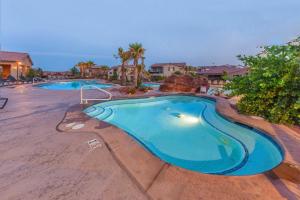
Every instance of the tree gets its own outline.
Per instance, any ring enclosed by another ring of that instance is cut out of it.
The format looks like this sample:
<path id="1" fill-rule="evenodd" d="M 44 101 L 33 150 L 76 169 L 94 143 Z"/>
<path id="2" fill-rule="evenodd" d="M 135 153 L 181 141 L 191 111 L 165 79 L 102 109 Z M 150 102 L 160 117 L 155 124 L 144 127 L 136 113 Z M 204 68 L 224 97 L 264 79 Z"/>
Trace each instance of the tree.
<path id="1" fill-rule="evenodd" d="M 137 87 L 138 87 L 138 63 L 139 59 L 141 59 L 143 57 L 145 50 L 142 46 L 142 44 L 140 43 L 133 43 L 129 45 L 130 49 L 129 49 L 131 53 L 131 56 L 134 62 L 134 86 Z"/>
<path id="2" fill-rule="evenodd" d="M 35 68 L 36 74 L 36 76 L 41 77 L 43 77 L 43 71 L 39 66 L 36 70 Z"/>
<path id="3" fill-rule="evenodd" d="M 236 77 L 229 83 L 224 88 L 232 90 L 232 95 L 241 95 L 241 98 L 237 105 L 238 110 L 243 113 L 261 116 L 275 123 L 300 124 L 300 45 L 287 44 L 287 45 L 265 47 L 263 53 L 256 56 L 238 56 L 243 63 L 250 68 L 248 75 L 240 77 Z"/>
<path id="4" fill-rule="evenodd" d="M 43 75 L 43 70 L 40 68 L 30 68 L 27 73 L 26 76 L 26 77 L 31 79 L 35 77 L 42 77 Z M 24 77 L 23 74 L 22 76 Z"/>
<path id="5" fill-rule="evenodd" d="M 84 62 L 80 62 L 75 65 L 76 68 L 77 66 L 80 70 L 81 77 L 85 77 L 86 75 L 86 69 L 91 68 L 91 67 L 96 65 L 95 64 L 94 62 L 89 60 L 90 61 Z"/>
<path id="6" fill-rule="evenodd" d="M 84 69 L 84 73 L 86 72 L 86 69 L 88 69 L 96 65 L 93 61 L 89 60 L 88 62 L 87 60 L 85 67 L 86 65 L 85 71 Z M 86 74 L 83 74 L 85 75 L 86 75 Z"/>
<path id="7" fill-rule="evenodd" d="M 137 67 L 137 85 L 139 88 L 142 84 L 142 80 L 146 74 L 145 71 L 145 66 L 144 62 L 145 58 L 143 55 L 141 58 L 141 64 L 138 64 Z"/>
<path id="8" fill-rule="evenodd" d="M 86 64 L 85 62 L 80 62 L 78 63 L 74 66 L 79 68 L 81 77 L 85 76 L 84 75 L 84 72 Z"/>
<path id="9" fill-rule="evenodd" d="M 80 74 L 80 73 L 77 67 L 75 66 L 71 68 L 70 71 L 74 77 L 75 76 L 76 76 Z"/>
<path id="10" fill-rule="evenodd" d="M 110 69 L 109 66 L 105 65 L 103 65 L 100 67 L 103 71 L 104 70 L 108 71 Z"/>
<path id="11" fill-rule="evenodd" d="M 31 79 L 37 76 L 36 75 L 37 73 L 35 72 L 37 71 L 32 68 L 30 68 L 27 73 L 26 76 L 26 77 Z"/>
<path id="12" fill-rule="evenodd" d="M 124 51 L 124 50 L 121 46 L 118 50 L 118 56 L 115 58 L 119 58 L 121 61 L 122 62 L 121 67 L 121 85 L 125 85 L 126 81 L 126 70 L 125 65 L 128 65 L 128 63 L 131 58 L 131 52 L 129 51 Z"/>

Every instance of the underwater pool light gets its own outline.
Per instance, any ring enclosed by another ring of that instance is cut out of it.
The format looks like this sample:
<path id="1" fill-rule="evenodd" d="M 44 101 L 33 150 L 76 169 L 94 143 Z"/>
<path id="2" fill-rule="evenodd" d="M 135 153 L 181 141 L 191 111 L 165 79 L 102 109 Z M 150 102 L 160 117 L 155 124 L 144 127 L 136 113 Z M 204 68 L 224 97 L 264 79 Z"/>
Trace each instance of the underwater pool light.
<path id="1" fill-rule="evenodd" d="M 179 114 L 178 117 L 179 118 L 186 123 L 196 123 L 200 122 L 200 119 L 197 117 L 192 116 L 183 114 Z"/>

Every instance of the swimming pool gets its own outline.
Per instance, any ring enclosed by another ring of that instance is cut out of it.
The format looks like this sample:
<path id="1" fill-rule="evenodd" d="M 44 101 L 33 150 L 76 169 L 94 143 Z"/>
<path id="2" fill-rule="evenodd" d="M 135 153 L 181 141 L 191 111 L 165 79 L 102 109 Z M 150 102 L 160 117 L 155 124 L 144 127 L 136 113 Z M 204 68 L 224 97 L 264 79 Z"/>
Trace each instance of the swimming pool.
<path id="1" fill-rule="evenodd" d="M 94 86 L 101 88 L 107 88 L 112 87 L 112 84 L 107 84 L 99 83 L 95 80 L 77 80 L 75 81 L 69 81 L 53 82 L 49 83 L 39 84 L 38 87 L 51 90 L 80 90 L 81 87 L 85 85 L 87 85 L 87 87 L 85 87 L 85 89 L 89 89 L 88 85 L 89 86 Z M 93 87 L 89 87 L 91 88 Z"/>
<path id="2" fill-rule="evenodd" d="M 160 87 L 160 84 L 158 83 L 143 83 L 143 86 L 147 87 L 158 88 Z"/>
<path id="3" fill-rule="evenodd" d="M 184 96 L 178 95 L 140 99 L 131 99 L 110 101 L 94 105 L 84 110 L 87 115 L 112 124 L 122 129 L 144 146 L 145 148 L 164 161 L 180 167 L 195 171 L 204 173 L 228 175 L 249 175 L 261 173 L 269 170 L 280 164 L 283 159 L 283 153 L 279 145 L 272 139 L 260 131 L 238 124 L 232 122 L 220 116 L 215 110 L 215 102 L 208 99 L 190 96 Z"/>

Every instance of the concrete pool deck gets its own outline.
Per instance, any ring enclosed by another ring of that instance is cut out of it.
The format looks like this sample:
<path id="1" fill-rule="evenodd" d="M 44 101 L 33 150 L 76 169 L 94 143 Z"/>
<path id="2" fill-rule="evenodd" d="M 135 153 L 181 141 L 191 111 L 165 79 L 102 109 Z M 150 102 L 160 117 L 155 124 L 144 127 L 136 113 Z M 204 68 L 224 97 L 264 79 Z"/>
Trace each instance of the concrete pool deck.
<path id="1" fill-rule="evenodd" d="M 143 148 L 134 140 L 121 130 L 104 122 L 89 118 L 81 112 L 82 108 L 79 104 L 79 91 L 51 91 L 33 87 L 26 85 L 13 88 L 0 88 L 0 95 L 9 98 L 9 102 L 4 110 L 0 110 L 0 193 L 1 199 L 300 199 L 300 185 L 294 180 L 290 180 L 291 175 L 287 173 L 287 177 L 280 177 L 286 169 L 278 169 L 268 173 L 252 176 L 236 177 L 209 175 L 193 172 L 167 164 L 157 158 Z M 286 160 L 295 166 L 300 164 L 300 134 L 286 126 L 278 125 L 271 125 L 264 121 L 241 116 L 234 112 L 225 100 L 218 107 L 218 111 L 233 119 L 244 120 L 258 126 L 268 127 L 285 147 L 286 151 Z M 87 142 L 95 139 L 101 144 L 92 149 Z M 71 126 L 74 122 L 78 124 L 85 124 L 83 128 L 75 130 Z"/>

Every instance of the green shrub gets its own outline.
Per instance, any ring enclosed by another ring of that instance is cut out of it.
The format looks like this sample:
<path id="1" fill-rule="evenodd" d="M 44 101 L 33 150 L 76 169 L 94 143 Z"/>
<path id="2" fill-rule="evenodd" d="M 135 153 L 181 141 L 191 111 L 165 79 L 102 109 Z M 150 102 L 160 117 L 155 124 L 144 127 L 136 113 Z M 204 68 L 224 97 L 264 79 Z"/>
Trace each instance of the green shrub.
<path id="1" fill-rule="evenodd" d="M 113 76 L 111 76 L 111 81 L 118 80 L 118 75 L 116 71 L 114 71 L 113 74 Z"/>
<path id="2" fill-rule="evenodd" d="M 136 92 L 136 88 L 134 87 L 129 87 L 127 91 L 127 94 L 135 94 Z"/>
<path id="3" fill-rule="evenodd" d="M 255 56 L 239 56 L 239 58 L 245 65 L 250 67 L 250 71 L 248 75 L 240 77 L 236 77 L 229 83 L 224 88 L 232 90 L 232 95 L 241 95 L 241 98 L 237 105 L 238 110 L 243 113 L 254 115 L 261 116 L 275 123 L 296 124 L 300 125 L 300 46 L 288 44 L 288 45 L 265 47 L 265 50 L 263 54 Z"/>
<path id="4" fill-rule="evenodd" d="M 139 89 L 139 91 L 146 92 L 150 91 L 148 90 L 153 90 L 153 88 L 145 86 L 140 86 Z"/>
<path id="5" fill-rule="evenodd" d="M 164 80 L 166 78 L 162 76 L 151 76 L 151 81 L 155 82 Z"/>
<path id="6" fill-rule="evenodd" d="M 71 68 L 70 71 L 73 76 L 79 76 L 80 74 L 80 73 L 79 69 L 75 66 Z"/>
<path id="7" fill-rule="evenodd" d="M 26 76 L 28 78 L 32 78 L 36 76 L 37 75 L 36 70 L 35 70 L 32 68 L 30 68 L 27 73 Z"/>

